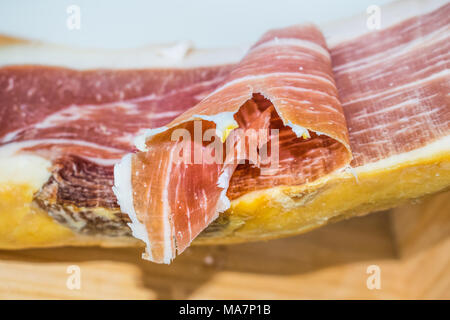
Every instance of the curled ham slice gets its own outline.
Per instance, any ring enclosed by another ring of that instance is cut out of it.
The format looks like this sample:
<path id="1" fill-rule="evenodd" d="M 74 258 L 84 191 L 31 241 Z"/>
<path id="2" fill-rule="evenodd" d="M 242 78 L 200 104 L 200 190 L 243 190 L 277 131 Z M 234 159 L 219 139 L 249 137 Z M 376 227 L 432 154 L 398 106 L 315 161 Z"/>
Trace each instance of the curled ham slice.
<path id="1" fill-rule="evenodd" d="M 216 90 L 164 127 L 150 130 L 136 140 L 136 145 L 141 151 L 124 157 L 115 167 L 115 192 L 122 211 L 128 214 L 132 221 L 130 225 L 134 236 L 144 241 L 147 245 L 144 258 L 159 263 L 170 263 L 175 256 L 183 252 L 200 232 L 230 206 L 226 195 L 230 179 L 239 164 L 227 161 L 226 151 L 223 156 L 223 162 L 211 163 L 204 158 L 199 162 L 192 162 L 190 158 L 179 159 L 181 145 L 184 141 L 173 139 L 173 134 L 182 129 L 194 136 L 195 126 L 201 123 L 201 136 L 210 128 L 216 133 L 208 139 L 224 146 L 233 138 L 231 145 L 236 148 L 240 141 L 232 129 L 264 129 L 275 128 L 280 131 L 280 140 L 271 144 L 272 149 L 278 143 L 280 160 L 297 158 L 295 165 L 305 170 L 300 170 L 296 181 L 310 181 L 347 166 L 352 160 L 346 122 L 334 81 L 330 56 L 323 36 L 317 28 L 311 25 L 307 25 L 269 31 L 259 40 Z M 208 156 L 208 142 L 193 139 L 189 146 L 194 154 L 199 149 L 202 157 Z M 251 167 L 259 170 L 260 164 L 254 163 Z M 278 168 L 274 168 L 274 174 L 281 174 Z M 240 190 L 233 190 L 236 196 Z"/>

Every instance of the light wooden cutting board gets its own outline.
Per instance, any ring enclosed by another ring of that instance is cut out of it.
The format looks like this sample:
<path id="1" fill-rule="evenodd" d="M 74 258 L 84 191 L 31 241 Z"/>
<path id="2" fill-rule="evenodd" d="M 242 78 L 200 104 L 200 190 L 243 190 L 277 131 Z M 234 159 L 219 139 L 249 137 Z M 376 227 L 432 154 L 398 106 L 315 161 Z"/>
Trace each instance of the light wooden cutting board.
<path id="1" fill-rule="evenodd" d="M 361 298 L 378 299 L 404 298 L 450 299 L 450 193 L 444 193 L 415 205 L 409 205 L 389 212 L 377 213 L 341 222 L 300 236 L 265 242 L 225 246 L 191 247 L 170 266 L 154 264 L 140 260 L 140 249 L 65 248 L 13 251 L 0 251 L 0 299 L 121 299 L 125 298 L 140 299 L 310 299 L 336 298 L 351 299 Z M 80 289 L 69 289 L 66 284 L 69 276 L 67 269 L 75 265 L 80 269 Z M 369 289 L 366 283 L 369 276 L 379 276 L 381 289 Z M 374 266 L 378 272 L 367 274 L 368 266 Z"/>

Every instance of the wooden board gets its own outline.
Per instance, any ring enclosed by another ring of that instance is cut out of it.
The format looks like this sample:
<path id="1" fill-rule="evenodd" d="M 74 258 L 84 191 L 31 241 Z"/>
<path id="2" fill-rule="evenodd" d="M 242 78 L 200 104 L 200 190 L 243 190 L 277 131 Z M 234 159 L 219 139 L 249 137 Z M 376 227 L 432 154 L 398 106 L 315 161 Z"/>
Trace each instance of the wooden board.
<path id="1" fill-rule="evenodd" d="M 151 264 L 140 259 L 140 249 L 67 248 L 11 251 L 0 251 L 0 299 L 56 299 L 124 299 L 301 299 L 334 298 L 353 299 L 360 298 L 383 299 L 450 299 L 450 193 L 444 193 L 419 204 L 406 206 L 389 212 L 378 213 L 341 222 L 300 236 L 265 242 L 225 246 L 191 247 L 170 266 Z M 67 287 L 68 267 L 74 265 L 79 266 L 81 274 L 81 288 L 72 290 Z M 369 290 L 367 286 L 367 268 L 372 265 L 379 266 L 381 288 Z"/>

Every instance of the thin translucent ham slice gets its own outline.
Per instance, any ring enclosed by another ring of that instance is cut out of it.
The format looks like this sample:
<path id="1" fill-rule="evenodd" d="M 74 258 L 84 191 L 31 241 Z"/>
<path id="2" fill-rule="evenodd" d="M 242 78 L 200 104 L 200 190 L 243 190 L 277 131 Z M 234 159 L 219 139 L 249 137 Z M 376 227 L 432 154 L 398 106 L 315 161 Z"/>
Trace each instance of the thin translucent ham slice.
<path id="1" fill-rule="evenodd" d="M 174 257 L 184 251 L 194 238 L 225 210 L 230 206 L 226 194 L 230 179 L 238 163 L 206 163 L 204 158 L 198 165 L 187 161 L 172 161 L 178 156 L 181 142 L 171 138 L 176 129 L 186 129 L 193 137 L 197 120 L 201 120 L 202 128 L 201 135 L 208 129 L 215 129 L 215 140 L 221 143 L 233 138 L 233 128 L 267 129 L 275 126 L 296 145 L 306 144 L 311 153 L 297 158 L 301 164 L 307 164 L 307 170 L 302 172 L 304 180 L 317 178 L 321 175 L 341 169 L 348 165 L 352 159 L 345 119 L 339 100 L 331 68 L 331 58 L 320 30 L 311 25 L 270 31 L 257 42 L 221 85 L 198 104 L 175 119 L 165 127 L 150 130 L 136 141 L 141 152 L 126 156 L 115 168 L 115 193 L 122 210 L 132 218 L 131 226 L 134 236 L 146 242 L 147 246 L 144 258 L 160 263 L 170 263 Z M 197 149 L 205 150 L 208 144 L 195 140 L 191 145 L 193 152 Z M 324 150 L 332 150 L 333 157 L 329 158 Z M 294 156 L 290 153 L 284 157 Z M 277 168 L 274 173 L 279 174 Z"/>

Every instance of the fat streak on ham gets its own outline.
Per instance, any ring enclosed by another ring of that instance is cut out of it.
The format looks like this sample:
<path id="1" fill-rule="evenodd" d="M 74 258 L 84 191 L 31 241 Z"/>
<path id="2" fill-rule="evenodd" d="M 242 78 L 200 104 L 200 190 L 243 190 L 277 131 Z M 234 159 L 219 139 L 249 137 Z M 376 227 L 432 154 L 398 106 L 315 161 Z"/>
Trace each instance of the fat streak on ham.
<path id="1" fill-rule="evenodd" d="M 448 168 L 450 148 L 449 73 L 450 5 L 442 1 L 403 1 L 383 9 L 383 29 L 359 35 L 354 32 L 365 28 L 365 18 L 323 27 L 325 36 L 313 25 L 295 26 L 268 32 L 244 54 L 241 49 L 209 52 L 190 49 L 186 44 L 147 49 L 147 59 L 111 56 L 115 66 L 94 53 L 79 59 L 73 50 L 3 38 L 5 46 L 0 49 L 0 123 L 0 179 L 7 188 L 0 191 L 10 197 L 9 185 L 32 184 L 31 208 L 43 209 L 42 220 L 50 226 L 43 230 L 56 229 L 52 221 L 73 233 L 62 239 L 54 237 L 38 241 L 13 236 L 0 228 L 0 247 L 8 248 L 90 243 L 97 244 L 128 243 L 132 235 L 146 243 L 146 258 L 156 262 L 169 262 L 194 240 L 206 243 L 222 243 L 270 238 L 302 232 L 339 218 L 394 206 L 402 201 L 446 189 L 450 185 Z M 279 150 L 278 166 L 264 175 L 265 165 L 248 162 L 201 164 L 175 163 L 171 161 L 180 143 L 171 140 L 171 134 L 179 128 L 193 133 L 196 122 L 202 123 L 202 133 L 211 128 L 215 134 L 210 138 L 224 144 L 233 140 L 238 129 L 278 129 L 278 141 L 269 139 L 267 144 Z M 60 57 L 59 61 L 45 60 L 46 52 Z M 31 48 L 40 54 L 32 58 L 25 54 Z M 9 208 L 7 214 L 0 212 L 0 220 L 14 215 Z M 21 224 L 24 234 L 31 233 Z M 112 190 L 114 184 L 119 204 Z"/>

